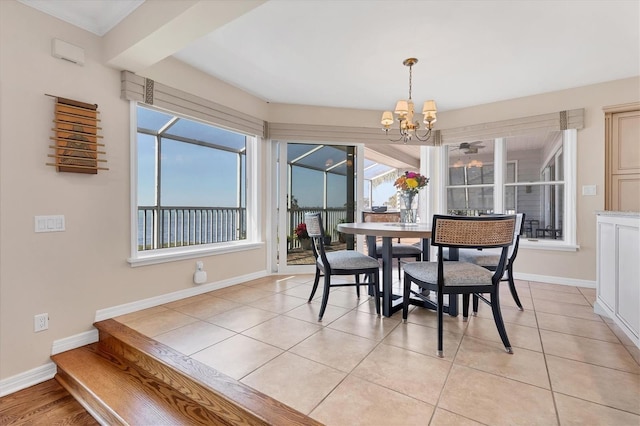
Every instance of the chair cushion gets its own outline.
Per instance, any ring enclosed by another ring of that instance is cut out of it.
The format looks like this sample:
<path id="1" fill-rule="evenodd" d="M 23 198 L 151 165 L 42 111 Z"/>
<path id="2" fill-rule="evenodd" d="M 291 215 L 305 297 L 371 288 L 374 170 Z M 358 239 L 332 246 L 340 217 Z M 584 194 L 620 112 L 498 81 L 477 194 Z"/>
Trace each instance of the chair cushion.
<path id="1" fill-rule="evenodd" d="M 400 244 L 392 244 L 392 255 L 396 256 L 401 255 L 413 256 L 421 254 L 422 250 L 414 245 L 406 244 L 398 243 Z M 381 255 L 382 249 L 382 244 L 377 242 L 376 247 L 376 251 L 377 255 Z"/>
<path id="2" fill-rule="evenodd" d="M 371 268 L 379 268 L 379 262 L 375 259 L 357 251 L 351 250 L 338 250 L 340 251 L 327 252 L 326 256 L 331 268 L 334 269 L 353 270 Z M 322 266 L 322 258 L 318 257 L 317 261 Z"/>
<path id="3" fill-rule="evenodd" d="M 444 262 L 444 286 L 462 286 L 485 285 L 492 285 L 492 280 L 493 272 L 482 267 L 468 262 L 456 261 L 458 262 Z M 437 284 L 438 266 L 438 262 L 413 262 L 404 265 L 404 271 L 412 277 L 420 281 Z"/>
<path id="4" fill-rule="evenodd" d="M 459 260 L 462 261 L 471 263 L 485 267 L 496 267 L 498 264 L 500 259 L 501 249 L 486 249 L 482 250 L 470 249 L 459 249 Z M 445 259 L 448 258 L 448 250 L 444 248 L 443 252 Z"/>

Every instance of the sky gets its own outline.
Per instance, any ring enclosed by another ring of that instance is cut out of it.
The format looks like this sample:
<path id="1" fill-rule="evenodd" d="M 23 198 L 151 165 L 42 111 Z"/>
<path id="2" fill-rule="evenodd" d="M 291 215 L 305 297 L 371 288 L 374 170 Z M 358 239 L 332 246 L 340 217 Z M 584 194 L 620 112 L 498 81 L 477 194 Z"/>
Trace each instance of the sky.
<path id="1" fill-rule="evenodd" d="M 245 155 L 238 156 L 237 151 L 245 146 L 245 136 L 191 120 L 183 119 L 177 120 L 171 125 L 174 116 L 138 106 L 138 127 L 157 133 L 164 128 L 168 128 L 163 134 L 161 149 L 160 174 L 161 204 L 165 206 L 204 207 L 239 207 L 239 200 L 238 174 L 245 169 L 244 164 L 238 164 L 245 161 Z M 138 206 L 152 206 L 156 204 L 156 167 L 157 157 L 155 136 L 138 132 Z M 192 143 L 181 142 L 171 138 L 171 133 L 201 143 L 215 143 L 232 151 L 216 149 Z"/>
<path id="2" fill-rule="evenodd" d="M 244 155 L 239 156 L 237 152 L 246 146 L 246 136 L 191 120 L 176 117 L 170 114 L 139 106 L 137 118 L 139 128 L 144 130 L 138 133 L 138 206 L 154 206 L 156 202 L 156 173 L 157 151 L 155 133 L 162 133 L 160 171 L 161 205 L 179 207 L 239 207 L 238 174 L 245 170 L 245 165 L 237 163 L 246 159 Z M 292 194 L 300 208 L 315 208 L 324 206 L 324 168 L 332 168 L 336 173 L 327 172 L 327 208 L 344 208 L 346 203 L 345 163 L 347 156 L 345 147 L 326 145 L 319 150 L 316 145 L 289 143 L 288 162 L 295 163 L 292 169 Z M 386 182 L 373 189 L 373 205 L 384 205 L 396 191 L 391 182 Z M 172 139 L 171 135 L 195 141 L 201 145 Z M 223 149 L 212 149 L 201 144 L 214 144 Z M 369 199 L 369 194 L 364 194 L 365 198 Z"/>

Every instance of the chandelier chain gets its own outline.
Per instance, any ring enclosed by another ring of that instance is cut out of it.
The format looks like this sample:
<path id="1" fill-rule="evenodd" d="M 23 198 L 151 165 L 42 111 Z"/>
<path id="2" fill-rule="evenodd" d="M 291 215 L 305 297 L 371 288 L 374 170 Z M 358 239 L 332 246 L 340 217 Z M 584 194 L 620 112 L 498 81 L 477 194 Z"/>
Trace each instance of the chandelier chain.
<path id="1" fill-rule="evenodd" d="M 411 100 L 412 98 L 412 65 L 410 65 L 409 68 L 410 69 L 409 74 L 409 98 L 407 99 Z"/>

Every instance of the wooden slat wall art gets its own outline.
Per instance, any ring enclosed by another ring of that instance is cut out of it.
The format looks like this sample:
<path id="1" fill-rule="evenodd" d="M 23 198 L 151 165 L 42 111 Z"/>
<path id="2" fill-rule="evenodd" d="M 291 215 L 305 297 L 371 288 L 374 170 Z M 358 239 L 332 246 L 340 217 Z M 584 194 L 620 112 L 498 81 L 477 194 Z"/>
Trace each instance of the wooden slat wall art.
<path id="1" fill-rule="evenodd" d="M 99 170 L 109 170 L 101 166 L 107 161 L 98 157 L 102 154 L 107 154 L 104 150 L 104 144 L 99 142 L 103 137 L 97 133 L 102 128 L 98 126 L 98 104 L 89 104 L 73 100 L 53 96 L 56 100 L 53 132 L 54 136 L 50 137 L 54 144 L 49 146 L 56 153 L 47 156 L 55 159 L 55 163 L 46 163 L 46 165 L 54 166 L 58 172 L 68 172 L 90 174 L 97 174 Z"/>

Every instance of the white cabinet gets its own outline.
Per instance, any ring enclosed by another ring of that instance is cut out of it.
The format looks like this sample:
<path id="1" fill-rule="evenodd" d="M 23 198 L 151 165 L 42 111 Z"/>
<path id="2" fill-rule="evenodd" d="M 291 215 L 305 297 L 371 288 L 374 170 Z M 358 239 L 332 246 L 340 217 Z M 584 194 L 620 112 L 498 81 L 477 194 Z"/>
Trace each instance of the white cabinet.
<path id="1" fill-rule="evenodd" d="M 598 314 L 608 316 L 613 319 L 618 326 L 622 328 L 629 338 L 640 348 L 640 214 L 620 212 L 602 212 L 598 214 L 597 227 L 597 299 L 593 310 Z"/>

